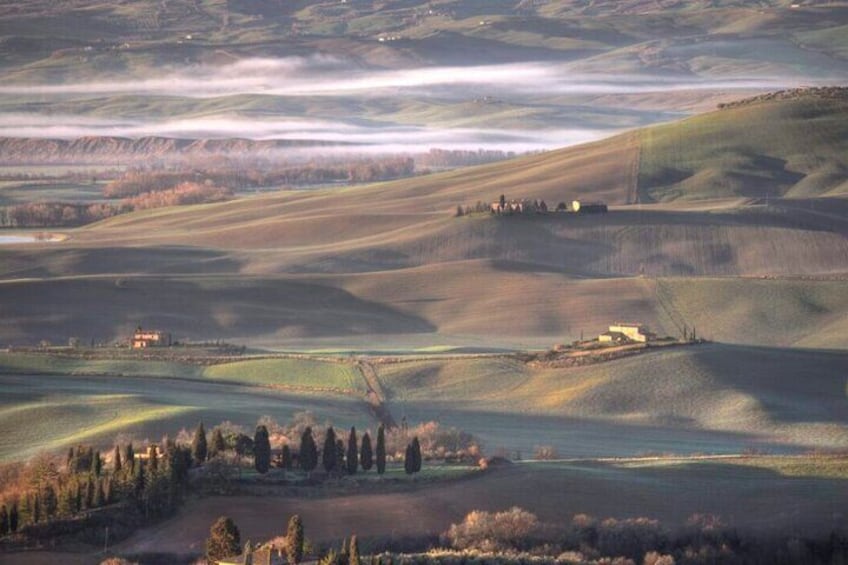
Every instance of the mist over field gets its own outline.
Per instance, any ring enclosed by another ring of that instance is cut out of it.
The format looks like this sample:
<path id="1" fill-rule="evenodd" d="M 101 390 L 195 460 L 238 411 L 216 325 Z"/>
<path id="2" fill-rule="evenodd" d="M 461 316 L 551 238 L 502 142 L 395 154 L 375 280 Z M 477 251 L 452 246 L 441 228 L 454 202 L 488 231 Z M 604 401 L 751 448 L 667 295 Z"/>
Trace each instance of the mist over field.
<path id="1" fill-rule="evenodd" d="M 551 149 L 593 141 L 642 123 L 663 120 L 663 116 L 640 116 L 623 110 L 575 119 L 582 97 L 641 94 L 654 92 L 745 91 L 780 88 L 794 85 L 796 81 L 772 77 L 729 78 L 724 80 L 664 76 L 575 73 L 564 63 L 534 62 L 463 67 L 446 66 L 393 70 L 364 69 L 337 57 L 315 56 L 282 58 L 252 58 L 221 66 L 199 65 L 174 68 L 157 77 L 138 80 L 127 78 L 45 84 L 0 86 L 0 103 L 11 110 L 22 95 L 28 97 L 28 103 L 16 106 L 21 110 L 0 113 L 0 137 L 67 139 L 96 136 L 143 137 L 279 139 L 322 143 L 336 147 L 333 152 L 349 150 L 374 153 L 419 152 L 435 148 L 525 152 Z M 156 109 L 161 100 L 177 99 L 188 109 L 176 116 Z M 146 106 L 124 109 L 111 97 L 131 97 L 145 101 Z M 238 97 L 260 97 L 245 108 L 233 100 Z M 65 109 L 70 104 L 85 108 L 86 116 Z M 192 103 L 209 102 L 214 107 L 198 109 Z M 369 113 L 358 110 L 356 105 L 372 105 Z"/>
<path id="2" fill-rule="evenodd" d="M 129 79 L 40 85 L 12 85 L 0 87 L 0 94 L 11 95 L 23 94 L 56 96 L 79 95 L 128 94 L 163 95 L 202 98 L 242 94 L 264 94 L 280 96 L 334 96 L 353 93 L 369 96 L 409 93 L 445 96 L 466 96 L 472 88 L 490 89 L 498 95 L 558 94 L 598 94 L 650 92 L 659 90 L 768 89 L 787 85 L 790 80 L 777 77 L 762 76 L 702 79 L 694 76 L 609 75 L 589 73 L 574 73 L 567 64 L 543 62 L 473 66 L 445 66 L 390 70 L 356 68 L 351 62 L 333 58 L 315 56 L 278 59 L 248 59 L 220 66 L 202 65 L 175 69 L 158 77 L 139 80 Z"/>
<path id="3" fill-rule="evenodd" d="M 382 126 L 378 124 L 360 125 L 352 123 L 282 119 L 257 120 L 238 116 L 219 116 L 170 120 L 116 120 L 78 117 L 69 115 L 47 116 L 36 114 L 11 114 L 0 117 L 0 137 L 60 139 L 101 136 L 138 138 L 151 136 L 212 139 L 245 138 L 256 140 L 271 140 L 317 141 L 335 146 L 333 152 L 349 151 L 360 153 L 387 153 L 427 151 L 431 148 L 475 150 L 482 147 L 504 151 L 527 152 L 577 144 L 595 140 L 607 136 L 610 130 L 577 128 L 545 131 L 468 128 L 445 128 L 410 126 Z M 314 151 L 326 151 L 326 146 Z"/>

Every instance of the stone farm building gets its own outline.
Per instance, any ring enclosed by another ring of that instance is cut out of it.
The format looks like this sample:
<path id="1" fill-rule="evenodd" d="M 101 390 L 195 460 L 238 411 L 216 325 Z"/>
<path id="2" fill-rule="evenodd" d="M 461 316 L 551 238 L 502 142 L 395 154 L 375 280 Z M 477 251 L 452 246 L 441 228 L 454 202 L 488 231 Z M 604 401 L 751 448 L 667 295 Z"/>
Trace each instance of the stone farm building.
<path id="1" fill-rule="evenodd" d="M 133 349 L 142 349 L 152 347 L 168 347 L 172 345 L 171 334 L 160 330 L 143 330 L 140 325 L 132 335 L 131 345 Z"/>
<path id="2" fill-rule="evenodd" d="M 633 342 L 644 343 L 656 339 L 656 334 L 649 332 L 644 325 L 636 323 L 627 323 L 617 322 L 613 325 L 609 326 L 609 330 L 599 336 L 598 341 L 604 343 L 622 343 Z"/>

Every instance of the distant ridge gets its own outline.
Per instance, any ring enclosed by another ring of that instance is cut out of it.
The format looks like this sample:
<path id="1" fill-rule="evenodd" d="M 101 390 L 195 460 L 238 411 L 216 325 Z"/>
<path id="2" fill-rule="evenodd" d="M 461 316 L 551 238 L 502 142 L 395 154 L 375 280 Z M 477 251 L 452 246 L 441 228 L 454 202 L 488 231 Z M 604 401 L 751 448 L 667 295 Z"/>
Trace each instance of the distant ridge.
<path id="1" fill-rule="evenodd" d="M 294 147 L 310 147 L 340 144 L 313 140 L 253 140 L 242 138 L 210 139 L 192 139 L 161 137 L 154 136 L 137 138 L 106 136 L 87 136 L 73 139 L 52 139 L 0 137 L 0 164 L 11 165 L 75 162 L 96 163 L 119 161 L 136 158 L 206 156 L 249 153 L 255 157 Z"/>
<path id="2" fill-rule="evenodd" d="M 825 87 L 803 87 L 772 92 L 756 96 L 725 103 L 718 104 L 718 109 L 728 109 L 741 107 L 763 102 L 782 100 L 795 100 L 805 98 L 814 98 L 836 100 L 848 100 L 848 87 L 838 86 L 829 86 Z"/>

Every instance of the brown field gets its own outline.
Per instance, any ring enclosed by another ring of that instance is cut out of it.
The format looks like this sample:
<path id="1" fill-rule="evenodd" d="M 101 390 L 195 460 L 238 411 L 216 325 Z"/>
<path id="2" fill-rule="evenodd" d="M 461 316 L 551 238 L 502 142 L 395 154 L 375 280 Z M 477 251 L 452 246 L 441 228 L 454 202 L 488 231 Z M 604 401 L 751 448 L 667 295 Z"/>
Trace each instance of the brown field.
<path id="1" fill-rule="evenodd" d="M 243 539 L 266 540 L 281 534 L 289 517 L 296 512 L 303 518 L 307 538 L 318 544 L 333 544 L 355 532 L 365 549 L 387 541 L 438 535 L 473 509 L 500 510 L 518 505 L 533 512 L 546 522 L 567 524 L 576 513 L 619 518 L 643 516 L 659 519 L 668 527 L 680 526 L 694 511 L 712 513 L 743 531 L 777 532 L 790 531 L 798 536 L 827 530 L 845 519 L 843 509 L 848 499 L 843 476 L 829 477 L 816 460 L 801 459 L 801 475 L 784 468 L 785 459 L 728 459 L 584 461 L 518 464 L 477 477 L 440 484 L 412 485 L 385 493 L 369 492 L 323 496 L 319 494 L 210 497 L 190 501 L 175 518 L 141 531 L 113 548 L 116 553 L 128 554 L 152 552 L 201 553 L 211 523 L 222 513 L 232 517 L 241 530 Z M 26 555 L 10 556 L 10 563 L 29 562 Z M 844 459 L 826 463 L 831 466 L 844 464 Z"/>

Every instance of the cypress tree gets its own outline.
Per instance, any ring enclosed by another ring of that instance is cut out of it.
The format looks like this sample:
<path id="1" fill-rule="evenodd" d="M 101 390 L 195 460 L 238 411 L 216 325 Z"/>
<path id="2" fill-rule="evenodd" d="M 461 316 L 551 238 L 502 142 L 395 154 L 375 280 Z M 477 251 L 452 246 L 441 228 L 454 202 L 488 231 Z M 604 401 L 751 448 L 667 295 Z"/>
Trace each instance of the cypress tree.
<path id="1" fill-rule="evenodd" d="M 306 427 L 301 437 L 300 452 L 300 467 L 309 474 L 317 467 L 318 460 L 317 449 L 312 433 L 311 427 Z"/>
<path id="2" fill-rule="evenodd" d="M 126 471 L 129 476 L 132 476 L 135 472 L 135 466 L 136 464 L 133 446 L 131 442 L 125 446 L 125 451 L 124 462 L 127 470 Z"/>
<path id="3" fill-rule="evenodd" d="M 70 473 L 74 473 L 76 471 L 75 466 L 75 452 L 73 447 L 70 447 L 68 453 L 66 457 L 66 462 L 67 468 Z"/>
<path id="4" fill-rule="evenodd" d="M 74 515 L 76 511 L 75 504 L 75 499 L 74 484 L 69 484 L 60 490 L 58 504 L 58 515 L 65 517 L 69 517 Z"/>
<path id="5" fill-rule="evenodd" d="M 347 472 L 352 475 L 356 473 L 359 464 L 358 455 L 358 444 L 356 431 L 355 427 L 351 427 L 348 440 L 346 459 Z"/>
<path id="6" fill-rule="evenodd" d="M 253 565 L 253 551 L 254 551 L 252 542 L 249 539 L 245 544 L 243 554 L 244 556 L 243 565 Z"/>
<path id="7" fill-rule="evenodd" d="M 345 446 L 343 440 L 339 438 L 336 441 L 336 469 L 339 473 L 343 473 L 346 469 L 345 456 Z"/>
<path id="8" fill-rule="evenodd" d="M 207 559 L 210 563 L 214 563 L 225 558 L 238 555 L 241 547 L 239 530 L 230 517 L 220 516 L 210 529 L 210 536 L 206 542 L 206 555 Z"/>
<path id="9" fill-rule="evenodd" d="M 288 471 L 292 469 L 293 464 L 291 451 L 289 445 L 285 444 L 282 449 L 281 460 L 281 465 L 284 470 Z"/>
<path id="10" fill-rule="evenodd" d="M 410 442 L 406 447 L 404 461 L 404 467 L 405 473 L 410 475 L 415 472 L 414 467 L 415 466 L 414 459 L 414 455 L 413 448 Z"/>
<path id="11" fill-rule="evenodd" d="M 353 534 L 350 539 L 348 553 L 348 565 L 360 565 L 360 555 L 358 545 L 357 535 Z"/>
<path id="12" fill-rule="evenodd" d="M 9 514 L 9 532 L 13 533 L 17 532 L 19 524 L 19 519 L 18 502 L 13 500 Z"/>
<path id="13" fill-rule="evenodd" d="M 113 474 L 117 475 L 121 473 L 122 469 L 121 451 L 117 444 L 114 449 L 113 464 Z"/>
<path id="14" fill-rule="evenodd" d="M 0 536 L 6 536 L 9 532 L 9 517 L 6 505 L 4 503 L 0 509 Z"/>
<path id="15" fill-rule="evenodd" d="M 103 485 L 103 478 L 97 480 L 97 483 L 94 495 L 94 507 L 99 508 L 105 505 L 105 495 Z"/>
<path id="16" fill-rule="evenodd" d="M 114 502 L 114 495 L 112 482 L 112 478 L 106 478 L 103 482 L 103 499 L 105 506 Z"/>
<path id="17" fill-rule="evenodd" d="M 303 560 L 304 546 L 304 528 L 300 516 L 296 514 L 289 519 L 286 538 L 286 551 L 288 563 L 293 565 L 297 565 Z"/>
<path id="18" fill-rule="evenodd" d="M 93 479 L 89 477 L 87 482 L 85 494 L 84 505 L 86 509 L 90 509 L 94 508 L 96 494 L 96 490 Z"/>
<path id="19" fill-rule="evenodd" d="M 376 461 L 377 471 L 379 475 L 385 474 L 386 464 L 385 434 L 383 424 L 378 427 L 376 450 Z"/>
<path id="20" fill-rule="evenodd" d="M 202 465 L 207 459 L 207 441 L 205 432 L 202 421 L 200 421 L 195 431 L 192 443 L 192 455 L 195 465 L 198 466 Z"/>
<path id="21" fill-rule="evenodd" d="M 327 428 L 322 455 L 322 463 L 325 470 L 328 473 L 332 472 L 336 467 L 337 459 L 337 452 L 335 432 L 332 426 Z"/>
<path id="22" fill-rule="evenodd" d="M 148 452 L 147 450 L 149 469 L 150 473 L 155 474 L 158 470 L 159 465 L 158 456 L 158 450 L 156 444 L 151 444 L 148 448 Z"/>
<path id="23" fill-rule="evenodd" d="M 21 497 L 19 505 L 19 524 L 21 527 L 26 526 L 32 523 L 32 507 L 33 503 L 31 493 L 27 492 Z"/>
<path id="24" fill-rule="evenodd" d="M 58 506 L 58 501 L 55 489 L 52 484 L 48 483 L 43 489 L 41 494 L 42 504 L 42 514 L 47 520 L 55 516 Z"/>
<path id="25" fill-rule="evenodd" d="M 263 474 L 267 473 L 270 467 L 271 457 L 271 449 L 267 427 L 263 425 L 256 426 L 254 438 L 254 460 L 255 468 L 259 473 Z"/>
<path id="26" fill-rule="evenodd" d="M 99 450 L 92 452 L 90 472 L 95 477 L 99 477 L 101 473 L 102 469 L 102 463 Z"/>
<path id="27" fill-rule="evenodd" d="M 414 436 L 411 444 L 412 448 L 413 462 L 413 472 L 420 472 L 422 465 L 422 460 L 420 444 L 417 436 Z"/>
<path id="28" fill-rule="evenodd" d="M 360 455 L 360 463 L 363 471 L 367 471 L 371 469 L 373 465 L 373 455 L 370 435 L 367 431 L 362 437 Z"/>
<path id="29" fill-rule="evenodd" d="M 83 508 L 83 500 L 84 496 L 83 487 L 81 483 L 77 481 L 74 487 L 73 493 L 74 495 L 74 506 L 76 512 L 80 512 Z"/>
<path id="30" fill-rule="evenodd" d="M 40 497 L 38 492 L 36 492 L 33 497 L 31 519 L 32 524 L 36 524 L 40 522 L 42 517 L 41 508 L 41 504 Z"/>
<path id="31" fill-rule="evenodd" d="M 210 459 L 215 457 L 224 453 L 226 449 L 226 445 L 220 428 L 216 427 L 213 432 L 209 456 Z"/>
<path id="32" fill-rule="evenodd" d="M 136 501 L 142 501 L 146 480 L 144 467 L 140 461 L 135 466 L 135 470 L 132 482 L 132 491 Z"/>

